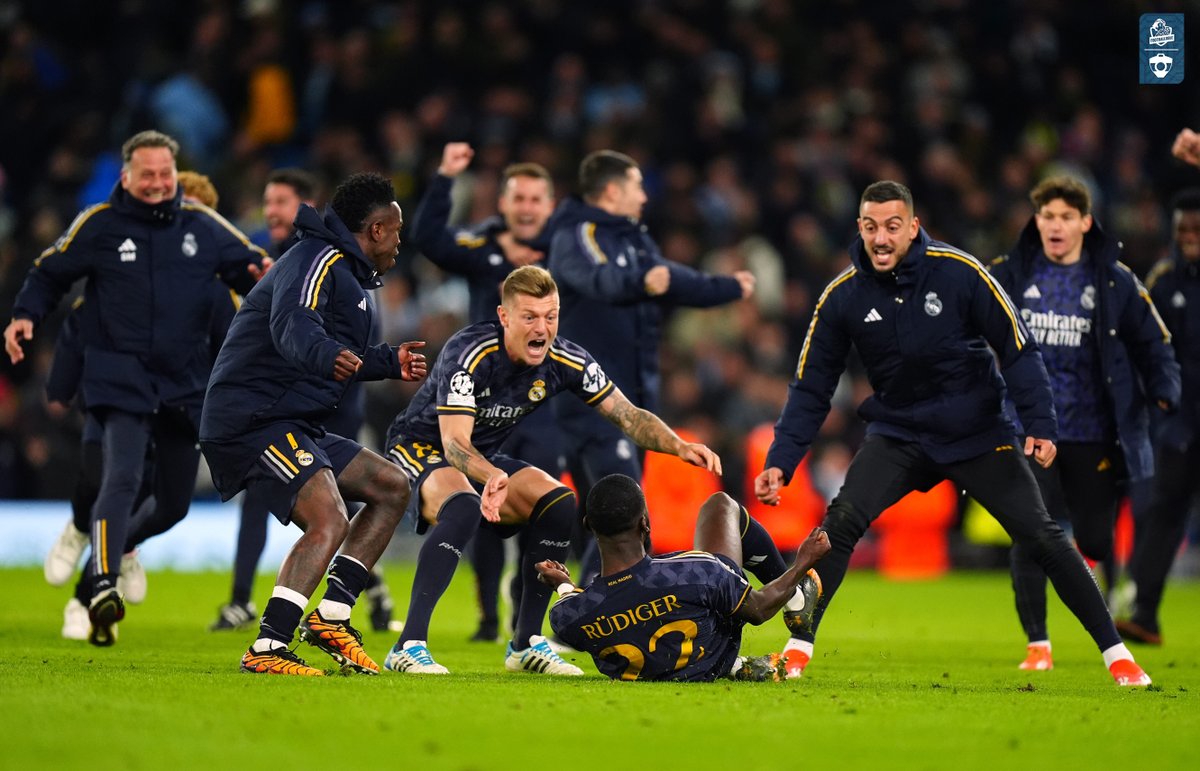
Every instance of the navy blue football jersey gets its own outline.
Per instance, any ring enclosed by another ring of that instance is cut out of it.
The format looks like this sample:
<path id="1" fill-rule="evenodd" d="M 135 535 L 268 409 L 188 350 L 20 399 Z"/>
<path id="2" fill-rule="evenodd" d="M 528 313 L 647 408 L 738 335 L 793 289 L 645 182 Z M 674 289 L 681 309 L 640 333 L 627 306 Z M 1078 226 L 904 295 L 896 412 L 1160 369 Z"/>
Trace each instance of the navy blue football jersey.
<path id="1" fill-rule="evenodd" d="M 599 671 L 615 680 L 710 681 L 729 673 L 739 652 L 743 623 L 735 614 L 752 588 L 739 567 L 727 557 L 700 551 L 686 551 L 646 558 L 626 571 L 599 577 L 585 589 L 560 598 L 550 611 L 551 626 L 561 640 L 592 656 Z"/>
<path id="2" fill-rule="evenodd" d="M 1043 255 L 1033 258 L 1029 278 L 1030 283 L 1019 302 L 1022 318 L 1038 343 L 1050 382 L 1058 421 L 1059 441 L 1086 442 L 1104 442 L 1116 437 L 1111 408 L 1107 406 L 1099 346 L 1094 333 L 1099 317 L 1095 280 L 1096 270 L 1085 250 L 1082 259 L 1071 265 L 1056 264 Z"/>
<path id="3" fill-rule="evenodd" d="M 502 326 L 496 320 L 469 325 L 451 337 L 437 358 L 428 376 L 405 411 L 394 420 L 388 432 L 388 447 L 403 439 L 424 441 L 440 448 L 439 415 L 470 415 L 476 419 L 470 441 L 484 457 L 494 454 L 519 421 L 559 392 L 570 391 L 589 405 L 596 405 L 615 389 L 600 366 L 585 349 L 560 337 L 554 340 L 544 361 L 533 367 L 513 362 L 505 351 Z"/>

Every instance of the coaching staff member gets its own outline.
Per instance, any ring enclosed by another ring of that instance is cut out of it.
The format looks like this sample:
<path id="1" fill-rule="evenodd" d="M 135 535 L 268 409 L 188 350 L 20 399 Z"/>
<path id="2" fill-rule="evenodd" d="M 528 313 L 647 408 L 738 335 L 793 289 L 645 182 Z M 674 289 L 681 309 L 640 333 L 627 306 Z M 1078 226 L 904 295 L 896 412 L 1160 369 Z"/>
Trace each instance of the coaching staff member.
<path id="1" fill-rule="evenodd" d="M 820 296 L 802 347 L 796 375 L 755 490 L 760 500 L 774 505 L 825 418 L 851 344 L 857 348 L 875 392 L 858 409 L 869 424 L 867 438 L 851 464 L 841 490 L 830 505 L 822 526 L 830 534 L 831 552 L 816 565 L 825 589 L 811 630 L 791 639 L 785 648 L 789 676 L 800 676 L 812 655 L 814 637 L 825 610 L 845 575 L 851 552 L 872 521 L 911 490 L 926 490 L 947 477 L 982 503 L 1045 570 L 1062 599 L 1094 639 L 1118 685 L 1147 685 L 1151 682 L 1122 643 L 1091 573 L 1062 530 L 1048 515 L 1022 451 L 1046 467 L 1054 460 L 1057 428 L 1047 375 L 1038 350 L 1009 298 L 976 258 L 928 237 L 914 213 L 911 192 L 898 182 L 880 181 L 866 187 L 859 204 L 859 237 L 851 246 L 852 265 L 835 278 Z M 1018 449 L 1015 429 L 1002 410 L 1006 383 L 1027 433 L 1023 447 Z"/>
<path id="2" fill-rule="evenodd" d="M 124 142 L 121 176 L 108 201 L 83 210 L 54 245 L 44 251 L 35 262 L 14 305 L 12 321 L 5 330 L 6 350 L 14 364 L 25 358 L 20 341 L 32 339 L 35 326 L 51 313 L 76 280 L 87 276 L 86 304 L 94 309 L 96 324 L 83 331 L 84 361 L 80 392 L 87 411 L 103 426 L 103 476 L 91 519 L 93 561 L 89 641 L 98 646 L 115 642 L 114 625 L 125 616 L 124 601 L 115 584 L 143 474 L 147 446 L 152 442 L 156 452 L 156 530 L 161 533 L 188 514 L 200 453 L 196 443 L 200 410 L 211 362 L 210 334 L 214 274 L 239 293 L 249 292 L 261 272 L 264 253 L 210 208 L 184 200 L 177 178 L 178 142 L 158 131 L 142 131 Z"/>

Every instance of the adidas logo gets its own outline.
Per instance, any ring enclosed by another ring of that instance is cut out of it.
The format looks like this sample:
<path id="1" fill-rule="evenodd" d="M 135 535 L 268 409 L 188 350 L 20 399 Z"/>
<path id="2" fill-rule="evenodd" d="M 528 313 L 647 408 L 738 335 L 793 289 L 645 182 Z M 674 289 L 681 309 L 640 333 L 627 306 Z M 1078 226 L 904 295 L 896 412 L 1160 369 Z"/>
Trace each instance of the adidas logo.
<path id="1" fill-rule="evenodd" d="M 127 238 L 122 242 L 118 248 L 121 262 L 136 262 L 137 252 L 136 246 L 131 238 Z"/>
<path id="2" fill-rule="evenodd" d="M 358 307 L 365 312 L 367 309 L 367 301 L 365 297 L 358 303 Z"/>
<path id="3" fill-rule="evenodd" d="M 873 307 L 869 312 L 864 318 L 864 322 L 874 322 L 882 320 L 881 314 Z"/>
<path id="4" fill-rule="evenodd" d="M 1027 299 L 1041 299 L 1041 294 L 1036 284 L 1030 286 L 1023 292 L 1023 297 Z"/>

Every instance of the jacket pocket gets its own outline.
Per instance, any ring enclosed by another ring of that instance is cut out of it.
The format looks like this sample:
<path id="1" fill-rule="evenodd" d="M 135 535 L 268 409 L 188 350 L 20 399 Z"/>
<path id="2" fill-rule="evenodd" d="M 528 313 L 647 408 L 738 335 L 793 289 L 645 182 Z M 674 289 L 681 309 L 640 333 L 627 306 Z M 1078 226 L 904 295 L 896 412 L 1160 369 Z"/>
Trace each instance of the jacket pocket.
<path id="1" fill-rule="evenodd" d="M 111 407 L 137 414 L 149 414 L 158 407 L 158 396 L 155 381 L 137 355 L 92 347 L 85 348 L 82 382 L 82 392 L 85 408 Z"/>

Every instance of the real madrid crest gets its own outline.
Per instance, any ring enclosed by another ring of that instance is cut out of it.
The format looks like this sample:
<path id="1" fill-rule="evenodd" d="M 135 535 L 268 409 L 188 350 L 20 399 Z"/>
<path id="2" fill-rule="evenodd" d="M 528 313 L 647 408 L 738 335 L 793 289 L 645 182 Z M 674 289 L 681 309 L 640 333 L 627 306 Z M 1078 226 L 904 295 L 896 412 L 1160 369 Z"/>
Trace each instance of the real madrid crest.
<path id="1" fill-rule="evenodd" d="M 546 397 L 546 393 L 545 382 L 540 379 L 534 381 L 528 392 L 528 399 L 532 402 L 539 402 Z"/>
<path id="2" fill-rule="evenodd" d="M 1175 308 L 1181 308 L 1185 307 L 1187 303 L 1186 298 L 1182 292 L 1176 291 L 1171 299 L 1171 305 Z"/>
<path id="3" fill-rule="evenodd" d="M 297 449 L 295 453 L 296 461 L 302 466 L 306 467 L 312 464 L 314 459 L 312 454 L 306 450 L 302 449 Z"/>
<path id="4" fill-rule="evenodd" d="M 190 232 L 185 234 L 181 247 L 183 254 L 189 257 L 194 257 L 198 251 L 198 246 L 195 236 Z"/>
<path id="5" fill-rule="evenodd" d="M 943 308 L 942 302 L 938 297 L 936 292 L 929 292 L 925 297 L 924 310 L 929 316 L 934 317 L 940 314 Z"/>
<path id="6" fill-rule="evenodd" d="M 1084 288 L 1080 298 L 1080 305 L 1087 310 L 1093 310 L 1095 307 L 1095 286 L 1089 285 Z"/>

